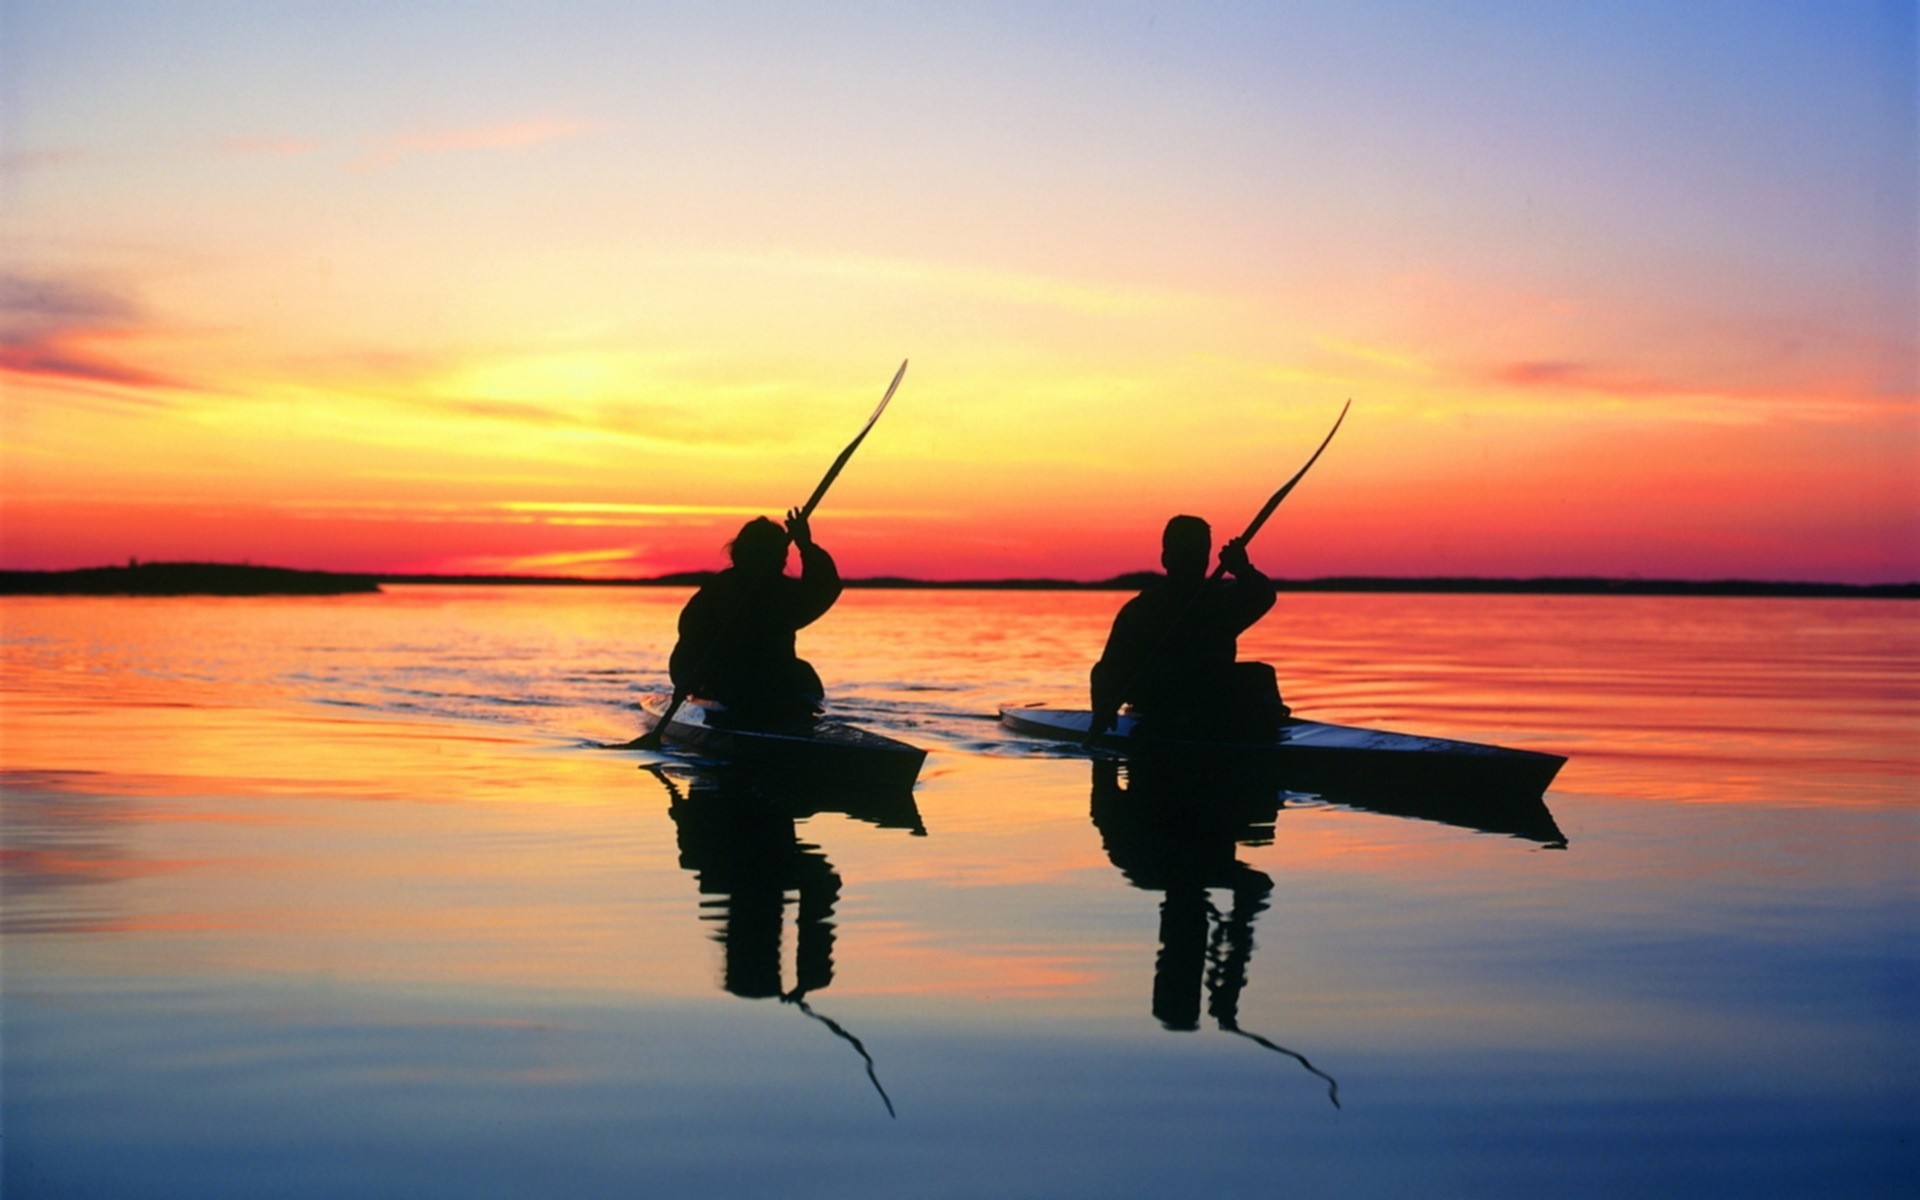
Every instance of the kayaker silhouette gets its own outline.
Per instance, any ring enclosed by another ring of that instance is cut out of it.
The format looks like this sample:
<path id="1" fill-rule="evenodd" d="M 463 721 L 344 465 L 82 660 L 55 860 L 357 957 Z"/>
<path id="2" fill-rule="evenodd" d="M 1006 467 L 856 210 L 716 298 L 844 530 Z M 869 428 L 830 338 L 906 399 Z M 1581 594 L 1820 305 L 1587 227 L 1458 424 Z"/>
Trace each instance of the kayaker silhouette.
<path id="1" fill-rule="evenodd" d="M 1276 777 L 1258 765 L 1207 765 L 1184 760 L 1129 762 L 1127 786 L 1122 786 L 1119 764 L 1109 758 L 1092 762 L 1091 817 L 1110 860 L 1135 888 L 1163 893 L 1151 1004 L 1153 1014 L 1167 1030 L 1192 1031 L 1201 1028 L 1202 1006 L 1219 1028 L 1292 1058 L 1329 1085 L 1329 1098 L 1338 1108 L 1337 1082 L 1298 1053 L 1239 1027 L 1239 1006 L 1254 948 L 1254 921 L 1268 907 L 1274 884 L 1270 876 L 1238 859 L 1238 845 L 1270 842 L 1280 803 Z M 1210 891 L 1223 888 L 1232 898 L 1225 913 L 1215 906 Z"/>
<path id="2" fill-rule="evenodd" d="M 725 705 L 730 719 L 759 724 L 809 719 L 819 711 L 825 690 L 815 669 L 796 654 L 796 632 L 824 616 L 841 594 L 842 584 L 832 555 L 813 541 L 807 519 L 798 508 L 790 511 L 785 528 L 762 516 L 746 523 L 727 547 L 731 563 L 691 596 L 678 618 L 678 639 L 668 665 L 675 691 Z M 785 573 L 790 545 L 798 549 L 801 568 L 798 578 Z"/>
<path id="3" fill-rule="evenodd" d="M 1236 661 L 1238 635 L 1258 621 L 1274 605 L 1274 584 L 1249 561 L 1244 538 L 1230 539 L 1220 550 L 1221 578 L 1207 577 L 1212 532 L 1205 520 L 1184 514 L 1169 519 L 1163 532 L 1161 561 L 1167 576 L 1126 603 L 1116 616 L 1103 654 L 1091 671 L 1092 725 L 1089 742 L 1111 726 L 1122 705 L 1130 705 L 1145 734 L 1218 740 L 1268 733 L 1289 714 L 1280 697 L 1271 665 Z"/>

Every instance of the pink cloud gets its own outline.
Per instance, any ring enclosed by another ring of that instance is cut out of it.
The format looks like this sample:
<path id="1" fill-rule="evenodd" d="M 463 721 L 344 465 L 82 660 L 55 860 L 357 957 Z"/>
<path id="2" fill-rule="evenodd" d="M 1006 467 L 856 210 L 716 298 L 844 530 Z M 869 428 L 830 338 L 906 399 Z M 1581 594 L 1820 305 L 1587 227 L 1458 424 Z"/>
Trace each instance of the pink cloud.
<path id="1" fill-rule="evenodd" d="M 0 154 L 0 171 L 18 172 L 82 162 L 90 157 L 87 152 L 74 148 L 53 148 L 48 149 L 17 151 Z"/>
<path id="2" fill-rule="evenodd" d="M 148 324 L 135 303 L 117 291 L 74 280 L 0 273 L 0 373 L 36 377 L 74 384 L 139 389 L 180 389 L 190 386 L 186 382 L 126 361 L 101 347 L 133 337 Z"/>
<path id="3" fill-rule="evenodd" d="M 48 377 L 67 382 L 110 385 L 122 387 L 176 389 L 188 386 L 182 381 L 90 352 L 66 340 L 23 344 L 0 344 L 0 373 Z"/>
<path id="4" fill-rule="evenodd" d="M 583 136 L 595 128 L 586 121 L 534 118 L 528 120 L 424 134 L 395 136 L 366 156 L 347 165 L 347 170 L 366 171 L 381 169 L 415 156 L 474 150 L 516 149 Z"/>
<path id="5" fill-rule="evenodd" d="M 230 156 L 285 158 L 301 156 L 319 150 L 322 145 L 319 141 L 289 137 L 238 137 L 227 139 L 221 143 L 221 150 Z"/>

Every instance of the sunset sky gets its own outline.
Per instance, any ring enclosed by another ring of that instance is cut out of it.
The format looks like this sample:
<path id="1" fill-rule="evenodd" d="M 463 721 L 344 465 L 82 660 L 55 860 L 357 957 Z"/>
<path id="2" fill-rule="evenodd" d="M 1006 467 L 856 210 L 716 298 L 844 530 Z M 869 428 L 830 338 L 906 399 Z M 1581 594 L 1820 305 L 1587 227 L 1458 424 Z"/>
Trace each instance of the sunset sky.
<path id="1" fill-rule="evenodd" d="M 337 569 L 634 575 L 710 566 L 741 519 L 800 503 L 909 356 L 900 394 L 815 519 L 848 575 L 1097 577 L 1153 565 L 1161 520 L 1183 510 L 1235 530 L 1306 457 L 1349 396 L 1354 409 L 1338 439 L 1253 548 L 1273 574 L 1623 575 L 1884 581 L 1920 579 L 1920 389 L 1916 383 L 1916 41 L 1913 3 L 946 4 L 205 3 L 0 0 L 0 567 L 49 569 L 139 559 L 215 559 Z"/>

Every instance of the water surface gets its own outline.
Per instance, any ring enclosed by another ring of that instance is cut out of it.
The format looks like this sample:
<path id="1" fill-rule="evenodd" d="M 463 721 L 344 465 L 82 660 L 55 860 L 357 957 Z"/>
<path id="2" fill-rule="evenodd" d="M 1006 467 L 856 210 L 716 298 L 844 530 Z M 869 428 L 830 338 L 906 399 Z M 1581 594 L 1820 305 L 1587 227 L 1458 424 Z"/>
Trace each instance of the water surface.
<path id="1" fill-rule="evenodd" d="M 1242 644 L 1273 663 L 1301 715 L 1546 750 L 1571 757 L 1546 799 L 1566 846 L 1392 816 L 1282 785 L 1144 778 L 1006 735 L 990 718 L 999 702 L 1076 702 L 1118 596 L 1080 593 L 853 592 L 801 641 L 847 716 L 932 750 L 911 798 L 762 797 L 699 765 L 589 748 L 633 736 L 633 698 L 658 683 L 681 591 L 415 588 L 327 599 L 18 599 L 5 602 L 4 1157 L 8 1196 L 1197 1195 L 1908 1195 L 1916 1184 L 1916 727 L 1920 633 L 1900 602 L 1291 594 Z"/>

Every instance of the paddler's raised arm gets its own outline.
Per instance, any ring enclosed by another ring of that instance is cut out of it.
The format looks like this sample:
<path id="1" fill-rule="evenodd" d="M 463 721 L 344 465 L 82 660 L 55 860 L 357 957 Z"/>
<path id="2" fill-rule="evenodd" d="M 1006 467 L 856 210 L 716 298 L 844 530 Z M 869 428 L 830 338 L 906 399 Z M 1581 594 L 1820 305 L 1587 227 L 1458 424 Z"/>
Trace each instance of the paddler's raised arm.
<path id="1" fill-rule="evenodd" d="M 798 508 L 789 512 L 786 527 L 801 559 L 800 600 L 796 615 L 796 628 L 804 627 L 826 613 L 838 599 L 843 588 L 836 564 L 829 553 L 812 541 L 808 520 Z"/>
<path id="2" fill-rule="evenodd" d="M 1235 537 L 1221 546 L 1219 562 L 1234 582 L 1231 591 L 1234 609 L 1243 629 L 1258 621 L 1274 605 L 1277 593 L 1271 579 L 1251 564 L 1244 537 Z"/>

